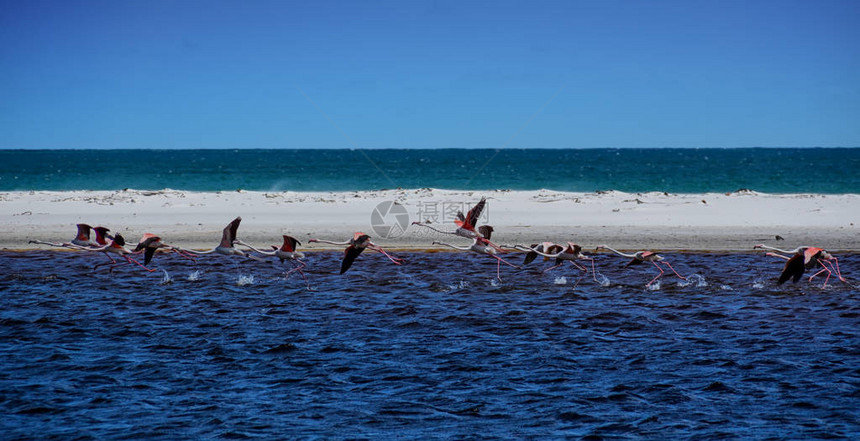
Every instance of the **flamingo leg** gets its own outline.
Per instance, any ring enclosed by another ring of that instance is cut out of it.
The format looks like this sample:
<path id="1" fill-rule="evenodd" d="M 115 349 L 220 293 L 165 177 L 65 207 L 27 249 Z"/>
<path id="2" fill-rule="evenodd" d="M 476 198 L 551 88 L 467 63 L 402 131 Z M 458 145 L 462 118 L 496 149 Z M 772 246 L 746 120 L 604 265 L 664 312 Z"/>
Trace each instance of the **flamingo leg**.
<path id="1" fill-rule="evenodd" d="M 571 264 L 578 269 L 582 271 L 583 271 L 578 278 L 573 287 L 574 289 L 581 282 L 588 273 L 588 271 L 587 267 L 584 267 L 574 261 L 570 261 Z"/>
<path id="2" fill-rule="evenodd" d="M 193 261 L 196 263 L 196 255 L 192 254 L 180 249 L 175 248 L 172 250 L 182 257 Z"/>
<path id="3" fill-rule="evenodd" d="M 137 265 L 145 270 L 149 272 L 152 272 L 156 270 L 148 268 L 136 260 L 128 256 L 123 256 L 125 259 L 129 264 L 133 263 Z"/>
<path id="4" fill-rule="evenodd" d="M 664 275 L 664 270 L 655 262 L 651 262 L 660 272 L 656 277 L 646 284 L 646 286 L 650 286 L 652 283 Z"/>
<path id="5" fill-rule="evenodd" d="M 487 239 L 487 244 L 501 253 L 508 253 L 508 251 L 502 248 L 488 240 Z"/>
<path id="6" fill-rule="evenodd" d="M 664 264 L 673 271 L 674 274 L 679 278 L 683 280 L 687 280 L 686 278 L 682 276 L 667 262 L 663 261 L 662 263 Z"/>
<path id="7" fill-rule="evenodd" d="M 496 259 L 497 259 L 497 277 L 501 282 L 500 271 L 500 267 L 501 263 L 505 263 L 507 265 L 515 268 L 519 268 L 519 267 L 506 261 L 503 259 L 493 254 L 487 254 Z"/>
<path id="8" fill-rule="evenodd" d="M 595 266 L 594 259 L 591 259 L 591 258 L 587 260 L 589 260 L 591 261 L 592 271 L 594 281 L 597 282 Z"/>
<path id="9" fill-rule="evenodd" d="M 822 267 L 823 268 L 811 276 L 807 279 L 811 282 L 813 278 L 826 271 L 827 275 L 827 276 L 821 288 L 825 288 L 827 284 L 827 282 L 832 275 L 832 273 L 831 269 L 827 268 L 827 267 L 821 259 L 817 259 L 818 262 Z"/>
<path id="10" fill-rule="evenodd" d="M 549 271 L 557 268 L 563 265 L 563 262 L 549 267 L 541 272 L 541 274 L 543 274 Z"/>
<path id="11" fill-rule="evenodd" d="M 830 259 L 826 260 L 830 263 L 832 270 L 835 265 L 835 269 L 837 276 L 840 280 L 840 281 L 847 282 L 845 278 L 841 275 L 841 272 L 839 267 L 838 260 L 836 257 L 832 257 L 833 262 L 829 262 Z"/>
<path id="12" fill-rule="evenodd" d="M 285 278 L 291 274 L 291 273 L 299 271 L 300 272 L 302 268 L 304 268 L 305 264 L 303 262 L 292 259 L 291 258 L 290 263 L 295 267 L 285 273 Z"/>
<path id="13" fill-rule="evenodd" d="M 390 261 L 397 265 L 399 265 L 402 263 L 402 259 L 394 257 L 389 254 L 384 250 L 381 248 L 377 246 L 369 246 L 369 248 L 373 249 L 373 250 L 381 253 L 387 257 Z"/>
<path id="14" fill-rule="evenodd" d="M 94 271 L 98 268 L 105 265 L 109 265 L 113 266 L 113 265 L 117 264 L 117 261 L 110 256 L 107 252 L 104 252 L 104 255 L 111 261 L 109 262 L 104 262 L 100 264 L 98 264 L 93 267 L 93 271 Z"/>
<path id="15" fill-rule="evenodd" d="M 306 265 L 305 263 L 299 260 L 295 259 L 289 261 L 296 267 L 285 274 L 285 279 L 293 272 L 298 272 L 302 277 L 305 282 L 308 289 L 310 289 L 308 278 L 302 270 Z"/>

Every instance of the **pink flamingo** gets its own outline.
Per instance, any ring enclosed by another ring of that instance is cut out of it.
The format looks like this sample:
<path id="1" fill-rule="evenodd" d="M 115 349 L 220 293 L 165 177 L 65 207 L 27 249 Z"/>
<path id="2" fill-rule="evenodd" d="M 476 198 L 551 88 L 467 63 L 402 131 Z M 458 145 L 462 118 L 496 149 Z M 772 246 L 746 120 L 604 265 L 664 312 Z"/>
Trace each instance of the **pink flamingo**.
<path id="1" fill-rule="evenodd" d="M 93 229 L 90 225 L 84 224 L 76 224 L 77 232 L 74 238 L 69 242 L 57 243 L 47 242 L 39 240 L 30 240 L 29 243 L 48 245 L 50 246 L 67 248 L 79 250 L 101 247 L 107 245 L 107 241 L 105 239 L 105 232 L 110 230 L 103 227 L 97 227 L 97 241 L 95 242 L 91 240 L 91 233 Z"/>
<path id="2" fill-rule="evenodd" d="M 515 268 L 519 268 L 518 266 L 510 263 L 501 258 L 496 255 L 497 247 L 484 238 L 480 237 L 475 237 L 470 247 L 460 247 L 447 243 L 436 241 L 433 242 L 434 245 L 443 245 L 455 249 L 463 251 L 471 251 L 476 253 L 489 255 L 497 260 L 497 277 L 499 281 L 501 281 L 500 272 L 500 267 L 501 263 L 505 263 L 505 264 Z"/>
<path id="3" fill-rule="evenodd" d="M 840 281 L 847 282 L 841 274 L 839 267 L 837 258 L 822 248 L 803 246 L 790 251 L 780 249 L 768 246 L 762 244 L 754 245 L 754 249 L 766 249 L 792 255 L 791 257 L 772 252 L 766 253 L 766 256 L 778 257 L 787 260 L 782 272 L 777 282 L 780 285 L 791 278 L 794 284 L 803 276 L 805 270 L 815 268 L 818 264 L 823 268 L 811 276 L 807 279 L 811 282 L 814 278 L 822 273 L 826 272 L 827 276 L 822 287 L 826 287 L 827 283 L 835 270 L 835 272 Z"/>
<path id="4" fill-rule="evenodd" d="M 482 198 L 478 203 L 469 210 L 465 216 L 460 210 L 457 213 L 455 221 L 457 228 L 454 232 L 440 230 L 428 224 L 416 221 L 411 224 L 415 225 L 425 227 L 442 234 L 448 234 L 455 235 L 470 239 L 481 238 L 487 239 L 487 244 L 503 254 L 507 251 L 489 241 L 494 230 L 492 226 L 487 225 L 477 226 L 477 223 L 486 205 L 486 198 Z"/>
<path id="5" fill-rule="evenodd" d="M 655 281 L 664 275 L 664 271 L 657 263 L 662 263 L 668 267 L 677 277 L 683 280 L 687 279 L 680 275 L 669 263 L 665 261 L 663 257 L 651 251 L 638 251 L 633 254 L 624 253 L 614 249 L 605 245 L 600 245 L 594 250 L 596 251 L 604 249 L 614 252 L 614 253 L 624 257 L 632 258 L 633 259 L 624 266 L 627 267 L 636 264 L 640 264 L 644 262 L 651 262 L 660 272 L 657 276 L 647 283 L 646 286 L 650 286 Z"/>
<path id="6" fill-rule="evenodd" d="M 288 235 L 283 235 L 283 243 L 280 248 L 276 246 L 272 245 L 272 251 L 266 251 L 260 250 L 247 243 L 235 239 L 234 244 L 241 245 L 263 255 L 272 256 L 279 258 L 281 262 L 288 261 L 295 267 L 285 273 L 285 279 L 293 272 L 298 272 L 303 278 L 307 285 L 308 280 L 302 269 L 307 265 L 301 260 L 305 257 L 303 253 L 298 251 L 296 246 L 301 244 L 298 240 Z"/>
<path id="7" fill-rule="evenodd" d="M 87 248 L 81 250 L 96 252 L 102 252 L 110 259 L 109 263 L 104 263 L 98 264 L 93 267 L 94 270 L 99 267 L 105 265 L 111 265 L 110 273 L 118 262 L 110 254 L 115 254 L 125 259 L 128 264 L 135 264 L 149 272 L 156 271 L 147 267 L 128 255 L 134 254 L 134 252 L 125 247 L 125 241 L 121 234 L 116 234 L 109 243 L 101 247 L 95 248 Z"/>
<path id="8" fill-rule="evenodd" d="M 593 277 L 596 282 L 597 280 L 594 265 L 594 259 L 582 253 L 582 247 L 572 242 L 567 242 L 566 246 L 555 244 L 551 242 L 544 242 L 540 244 L 534 244 L 529 247 L 517 245 L 514 248 L 527 252 L 523 264 L 526 265 L 532 262 L 538 255 L 543 256 L 546 260 L 556 258 L 556 264 L 542 271 L 544 273 L 559 267 L 563 265 L 564 261 L 568 261 L 575 267 L 584 272 L 577 281 L 574 287 L 588 274 L 588 268 L 577 263 L 577 260 L 586 260 L 591 262 Z"/>
<path id="9" fill-rule="evenodd" d="M 211 254 L 215 253 L 228 256 L 235 255 L 246 257 L 256 260 L 262 260 L 254 256 L 250 256 L 241 250 L 234 247 L 234 242 L 237 237 L 238 228 L 241 221 L 241 217 L 237 217 L 232 221 L 223 229 L 221 241 L 217 247 L 206 251 L 199 251 L 188 249 L 181 249 L 181 251 L 198 255 Z"/>
<path id="10" fill-rule="evenodd" d="M 137 254 L 144 253 L 144 265 L 148 265 L 157 249 L 165 249 L 174 252 L 183 257 L 191 260 L 196 261 L 195 256 L 184 251 L 176 247 L 163 243 L 160 237 L 151 233 L 145 233 L 141 238 L 132 253 Z"/>
<path id="11" fill-rule="evenodd" d="M 348 245 L 344 252 L 344 256 L 341 267 L 340 274 L 344 273 L 350 268 L 357 257 L 367 248 L 381 253 L 384 255 L 396 265 L 402 264 L 402 259 L 394 257 L 389 254 L 370 240 L 370 236 L 362 232 L 356 232 L 351 240 L 344 242 L 336 242 L 319 239 L 310 239 L 308 243 L 323 243 L 335 245 Z"/>

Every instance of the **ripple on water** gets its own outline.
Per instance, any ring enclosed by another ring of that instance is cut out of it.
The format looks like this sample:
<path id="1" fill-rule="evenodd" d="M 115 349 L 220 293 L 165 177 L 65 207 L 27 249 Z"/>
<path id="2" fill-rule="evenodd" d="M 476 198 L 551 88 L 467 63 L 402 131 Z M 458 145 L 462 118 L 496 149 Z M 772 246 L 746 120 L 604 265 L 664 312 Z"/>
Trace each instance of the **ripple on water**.
<path id="1" fill-rule="evenodd" d="M 605 276 L 581 278 L 574 291 L 568 282 L 582 273 L 562 271 L 548 278 L 531 271 L 502 268 L 502 281 L 495 280 L 495 265 L 466 254 L 422 254 L 408 257 L 421 265 L 381 266 L 383 260 L 363 259 L 344 276 L 337 274 L 338 253 L 313 253 L 306 268 L 311 290 L 300 279 L 284 279 L 282 268 L 214 259 L 198 263 L 157 255 L 157 273 L 148 274 L 129 266 L 83 278 L 94 262 L 76 253 L 0 253 L 0 289 L 0 408 L 4 415 L 4 436 L 11 439 L 92 437 L 97 439 L 136 438 L 419 438 L 430 432 L 441 438 L 671 438 L 860 438 L 855 409 L 860 408 L 860 331 L 860 297 L 853 285 L 834 283 L 826 289 L 804 282 L 777 286 L 773 280 L 781 268 L 754 255 L 741 255 L 710 272 L 713 254 L 671 255 L 673 264 L 689 281 L 661 280 L 643 289 L 654 274 L 596 263 Z M 841 257 L 842 272 L 851 277 L 860 265 L 860 256 Z"/>

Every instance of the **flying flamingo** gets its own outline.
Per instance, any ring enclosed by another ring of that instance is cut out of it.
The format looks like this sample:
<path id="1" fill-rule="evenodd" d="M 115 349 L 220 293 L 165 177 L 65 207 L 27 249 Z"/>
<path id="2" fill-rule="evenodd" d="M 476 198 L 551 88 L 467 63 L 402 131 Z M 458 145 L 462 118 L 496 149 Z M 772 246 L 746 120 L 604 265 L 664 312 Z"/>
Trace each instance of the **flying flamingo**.
<path id="1" fill-rule="evenodd" d="M 262 260 L 255 256 L 251 256 L 240 250 L 234 247 L 234 241 L 236 240 L 238 228 L 241 221 L 241 217 L 237 217 L 225 227 L 222 233 L 222 238 L 218 246 L 212 249 L 205 251 L 199 251 L 188 249 L 181 249 L 182 251 L 198 255 L 211 254 L 215 253 L 228 256 L 235 255 L 246 257 L 256 260 Z"/>
<path id="2" fill-rule="evenodd" d="M 90 225 L 84 224 L 76 224 L 77 232 L 75 238 L 69 242 L 57 243 L 47 242 L 39 240 L 30 240 L 29 243 L 48 245 L 50 246 L 67 248 L 79 250 L 100 247 L 107 245 L 107 243 L 104 239 L 104 233 L 100 231 L 97 231 L 97 238 L 101 238 L 102 242 L 93 242 L 91 239 L 91 232 L 93 229 Z M 96 227 L 105 231 L 110 231 L 103 227 Z"/>
<path id="3" fill-rule="evenodd" d="M 505 263 L 505 264 L 515 268 L 519 268 L 518 266 L 510 263 L 501 258 L 496 255 L 497 249 L 495 245 L 491 243 L 487 239 L 480 237 L 475 237 L 470 247 L 460 247 L 447 243 L 436 241 L 433 242 L 434 245 L 443 245 L 455 249 L 463 251 L 470 251 L 491 256 L 497 260 L 497 277 L 499 281 L 501 281 L 500 272 L 500 267 L 501 263 Z"/>
<path id="4" fill-rule="evenodd" d="M 183 257 L 191 260 L 195 260 L 195 256 L 187 253 L 187 252 L 176 247 L 163 243 L 160 237 L 151 233 L 145 233 L 141 238 L 138 244 L 132 252 L 133 254 L 144 253 L 144 265 L 148 265 L 157 249 L 164 249 L 175 252 Z"/>
<path id="5" fill-rule="evenodd" d="M 804 246 L 788 251 L 760 244 L 754 246 L 754 249 L 766 249 L 792 255 L 791 257 L 772 252 L 765 253 L 768 256 L 777 257 L 788 260 L 776 284 L 780 285 L 791 278 L 794 284 L 803 276 L 805 270 L 815 268 L 818 264 L 823 268 L 808 278 L 810 282 L 817 276 L 826 271 L 827 275 L 822 288 L 826 287 L 827 282 L 835 270 L 837 276 L 841 281 L 846 282 L 840 271 L 837 258 L 823 249 L 814 247 Z"/>
<path id="6" fill-rule="evenodd" d="M 156 271 L 147 267 L 129 256 L 129 255 L 134 253 L 125 246 L 125 241 L 121 234 L 116 234 L 109 243 L 101 247 L 95 248 L 80 248 L 84 251 L 97 252 L 102 252 L 110 259 L 109 263 L 104 263 L 98 264 L 93 267 L 93 270 L 104 265 L 111 265 L 110 273 L 118 262 L 110 255 L 113 254 L 118 255 L 125 259 L 128 264 L 135 264 L 149 272 Z"/>
<path id="7" fill-rule="evenodd" d="M 357 257 L 363 252 L 365 247 L 381 253 L 395 264 L 400 265 L 403 259 L 393 257 L 380 247 L 370 241 L 370 235 L 360 232 L 356 232 L 351 240 L 344 242 L 335 242 L 319 239 L 310 239 L 308 243 L 323 243 L 335 245 L 348 245 L 344 252 L 344 256 L 341 267 L 340 274 L 344 273 L 350 268 Z"/>
<path id="8" fill-rule="evenodd" d="M 658 262 L 664 264 L 679 278 L 683 280 L 688 280 L 679 274 L 669 263 L 665 261 L 663 257 L 651 251 L 639 251 L 633 254 L 624 253 L 604 245 L 600 245 L 594 250 L 596 251 L 604 249 L 609 250 L 621 256 L 631 258 L 633 259 L 624 266 L 627 267 L 634 264 L 640 264 L 644 262 L 651 262 L 660 272 L 656 277 L 646 284 L 646 286 L 650 286 L 656 280 L 663 276 L 664 272 L 662 268 L 658 264 Z"/>
<path id="9" fill-rule="evenodd" d="M 539 255 L 547 259 L 556 258 L 556 264 L 543 270 L 542 273 L 555 269 L 563 265 L 564 261 L 569 262 L 583 273 L 574 286 L 578 285 L 581 280 L 588 272 L 588 268 L 576 262 L 578 260 L 586 260 L 591 262 L 593 276 L 595 281 L 597 281 L 596 274 L 594 267 L 594 259 L 582 253 L 582 247 L 572 242 L 567 242 L 566 246 L 555 244 L 551 242 L 544 242 L 540 244 L 534 244 L 529 247 L 517 245 L 514 248 L 527 252 L 523 264 L 526 265 L 530 263 Z"/>
<path id="10" fill-rule="evenodd" d="M 235 240 L 233 244 L 241 245 L 263 255 L 278 257 L 282 263 L 286 260 L 290 262 L 295 267 L 285 273 L 285 278 L 294 271 L 299 273 L 307 284 L 308 280 L 302 269 L 307 265 L 301 260 L 306 256 L 301 252 L 297 251 L 296 245 L 302 245 L 298 240 L 288 235 L 283 235 L 283 243 L 280 248 L 276 246 L 272 245 L 273 251 L 266 251 L 260 250 L 240 240 Z"/>
<path id="11" fill-rule="evenodd" d="M 504 253 L 506 251 L 489 241 L 491 235 L 494 230 L 492 226 L 486 225 L 478 227 L 476 225 L 486 205 L 486 198 L 482 198 L 478 203 L 469 210 L 465 216 L 461 211 L 457 211 L 457 219 L 454 221 L 458 228 L 454 232 L 440 230 L 428 224 L 416 221 L 411 224 L 428 228 L 439 233 L 455 235 L 470 239 L 481 238 L 487 239 L 488 244 L 500 252 Z"/>

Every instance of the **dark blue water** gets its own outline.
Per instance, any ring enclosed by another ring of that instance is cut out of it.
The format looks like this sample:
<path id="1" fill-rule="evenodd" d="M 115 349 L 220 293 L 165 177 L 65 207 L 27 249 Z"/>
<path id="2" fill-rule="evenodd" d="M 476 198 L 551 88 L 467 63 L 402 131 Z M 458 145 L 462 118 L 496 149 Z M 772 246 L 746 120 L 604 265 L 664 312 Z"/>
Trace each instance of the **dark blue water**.
<path id="1" fill-rule="evenodd" d="M 474 190 L 508 189 L 515 190 L 551 189 L 561 191 L 591 192 L 598 190 L 617 190 L 629 192 L 661 191 L 679 193 L 724 192 L 746 189 L 769 193 L 860 193 L 860 148 L 741 148 L 737 149 L 548 149 L 472 150 L 449 149 L 429 150 L 25 150 L 0 150 L 0 191 L 59 190 L 114 190 L 126 188 L 153 190 L 168 188 L 193 191 L 247 190 L 268 191 L 349 191 L 391 188 L 432 188 Z"/>
<path id="2" fill-rule="evenodd" d="M 825 289 L 805 281 L 778 287 L 773 283 L 782 263 L 754 254 L 666 254 L 683 275 L 697 274 L 688 285 L 666 276 L 658 290 L 645 289 L 654 267 L 621 270 L 619 257 L 601 255 L 596 264 L 608 287 L 586 278 L 575 288 L 576 274 L 570 266 L 541 276 L 531 269 L 502 268 L 502 282 L 496 282 L 493 259 L 465 253 L 406 253 L 407 264 L 397 268 L 378 254 L 364 253 L 346 276 L 336 275 L 340 252 L 315 252 L 307 258 L 311 291 L 298 278 L 282 279 L 279 266 L 242 263 L 220 256 L 193 262 L 170 256 L 156 256 L 156 266 L 167 271 L 173 282 L 163 284 L 164 272 L 144 273 L 132 267 L 87 274 L 104 256 L 71 252 L 0 252 L 0 425 L 4 439 L 530 439 L 541 438 L 636 439 L 860 439 L 860 291 L 838 280 Z M 843 272 L 855 285 L 860 255 L 840 256 Z"/>

